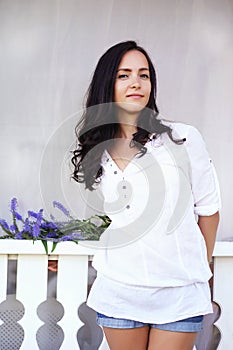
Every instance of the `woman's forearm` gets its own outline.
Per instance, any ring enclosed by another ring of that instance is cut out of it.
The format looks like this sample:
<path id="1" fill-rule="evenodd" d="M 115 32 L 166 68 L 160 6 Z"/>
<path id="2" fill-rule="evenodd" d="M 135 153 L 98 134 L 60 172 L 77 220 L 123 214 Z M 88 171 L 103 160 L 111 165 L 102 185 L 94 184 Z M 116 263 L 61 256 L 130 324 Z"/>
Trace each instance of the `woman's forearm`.
<path id="1" fill-rule="evenodd" d="M 203 235 L 206 243 L 207 251 L 208 261 L 211 262 L 215 243 L 217 230 L 219 222 L 219 212 L 216 212 L 216 213 L 210 216 L 199 216 L 198 219 L 198 224 Z"/>

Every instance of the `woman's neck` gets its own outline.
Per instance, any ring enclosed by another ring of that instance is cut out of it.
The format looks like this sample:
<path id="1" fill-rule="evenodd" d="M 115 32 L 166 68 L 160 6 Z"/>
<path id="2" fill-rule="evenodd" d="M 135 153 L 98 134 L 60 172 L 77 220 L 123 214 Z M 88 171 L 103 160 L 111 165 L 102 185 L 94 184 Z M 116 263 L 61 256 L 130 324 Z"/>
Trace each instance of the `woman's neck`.
<path id="1" fill-rule="evenodd" d="M 137 132 L 137 121 L 138 115 L 134 115 L 126 113 L 119 113 L 118 118 L 119 124 L 119 128 L 117 132 L 115 137 L 130 139 L 132 139 L 134 133 Z"/>
<path id="2" fill-rule="evenodd" d="M 128 124 L 119 124 L 119 128 L 115 136 L 115 138 L 119 138 L 132 139 L 134 133 L 137 132 L 137 126 Z"/>

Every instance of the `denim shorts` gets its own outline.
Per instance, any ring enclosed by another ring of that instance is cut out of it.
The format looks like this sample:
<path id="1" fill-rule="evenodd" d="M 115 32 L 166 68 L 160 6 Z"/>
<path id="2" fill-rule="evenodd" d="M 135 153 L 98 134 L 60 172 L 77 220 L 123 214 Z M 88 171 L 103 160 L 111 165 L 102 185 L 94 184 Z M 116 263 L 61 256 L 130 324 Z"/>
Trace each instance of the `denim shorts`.
<path id="1" fill-rule="evenodd" d="M 203 327 L 203 315 L 188 318 L 173 322 L 161 324 L 157 324 L 145 323 L 137 321 L 127 319 L 115 318 L 107 316 L 103 314 L 97 312 L 97 324 L 103 327 L 116 328 L 126 329 L 133 328 L 137 328 L 145 326 L 148 326 L 152 328 L 177 332 L 199 332 Z"/>

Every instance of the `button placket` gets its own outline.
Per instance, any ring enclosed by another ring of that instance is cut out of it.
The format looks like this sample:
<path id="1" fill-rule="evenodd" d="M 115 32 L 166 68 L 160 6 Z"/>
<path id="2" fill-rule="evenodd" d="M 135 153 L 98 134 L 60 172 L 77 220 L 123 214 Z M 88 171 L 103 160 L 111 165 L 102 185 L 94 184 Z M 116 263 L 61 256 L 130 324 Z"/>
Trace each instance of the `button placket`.
<path id="1" fill-rule="evenodd" d="M 122 189 L 124 190 L 125 194 L 124 193 L 124 198 L 127 199 L 127 183 L 125 179 L 125 176 L 123 176 L 122 181 L 123 182 L 122 185 Z M 128 209 L 130 209 L 130 205 L 128 203 L 125 208 Z"/>

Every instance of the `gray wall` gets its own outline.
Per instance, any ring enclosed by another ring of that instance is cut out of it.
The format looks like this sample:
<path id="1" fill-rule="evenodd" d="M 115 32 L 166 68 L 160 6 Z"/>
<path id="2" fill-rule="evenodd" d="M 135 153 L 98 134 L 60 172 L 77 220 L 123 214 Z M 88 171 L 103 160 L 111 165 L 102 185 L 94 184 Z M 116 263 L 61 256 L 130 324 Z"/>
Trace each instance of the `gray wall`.
<path id="1" fill-rule="evenodd" d="M 84 214 L 83 203 L 80 197 L 79 186 L 69 180 L 69 150 L 74 147 L 74 126 L 82 108 L 83 98 L 98 58 L 111 45 L 121 40 L 135 39 L 150 52 L 158 71 L 158 102 L 161 114 L 166 118 L 193 124 L 200 130 L 204 137 L 216 167 L 220 182 L 223 202 L 222 219 L 218 235 L 219 239 L 233 237 L 231 216 L 233 191 L 232 187 L 233 169 L 232 155 L 233 103 L 233 0 L 227 0 L 117 0 L 0 0 L 0 100 L 0 140 L 1 144 L 0 153 L 0 217 L 9 217 L 8 204 L 11 197 L 16 196 L 23 211 L 44 207 L 48 212 L 52 210 L 50 204 L 53 199 L 62 201 L 75 214 L 81 218 Z"/>

